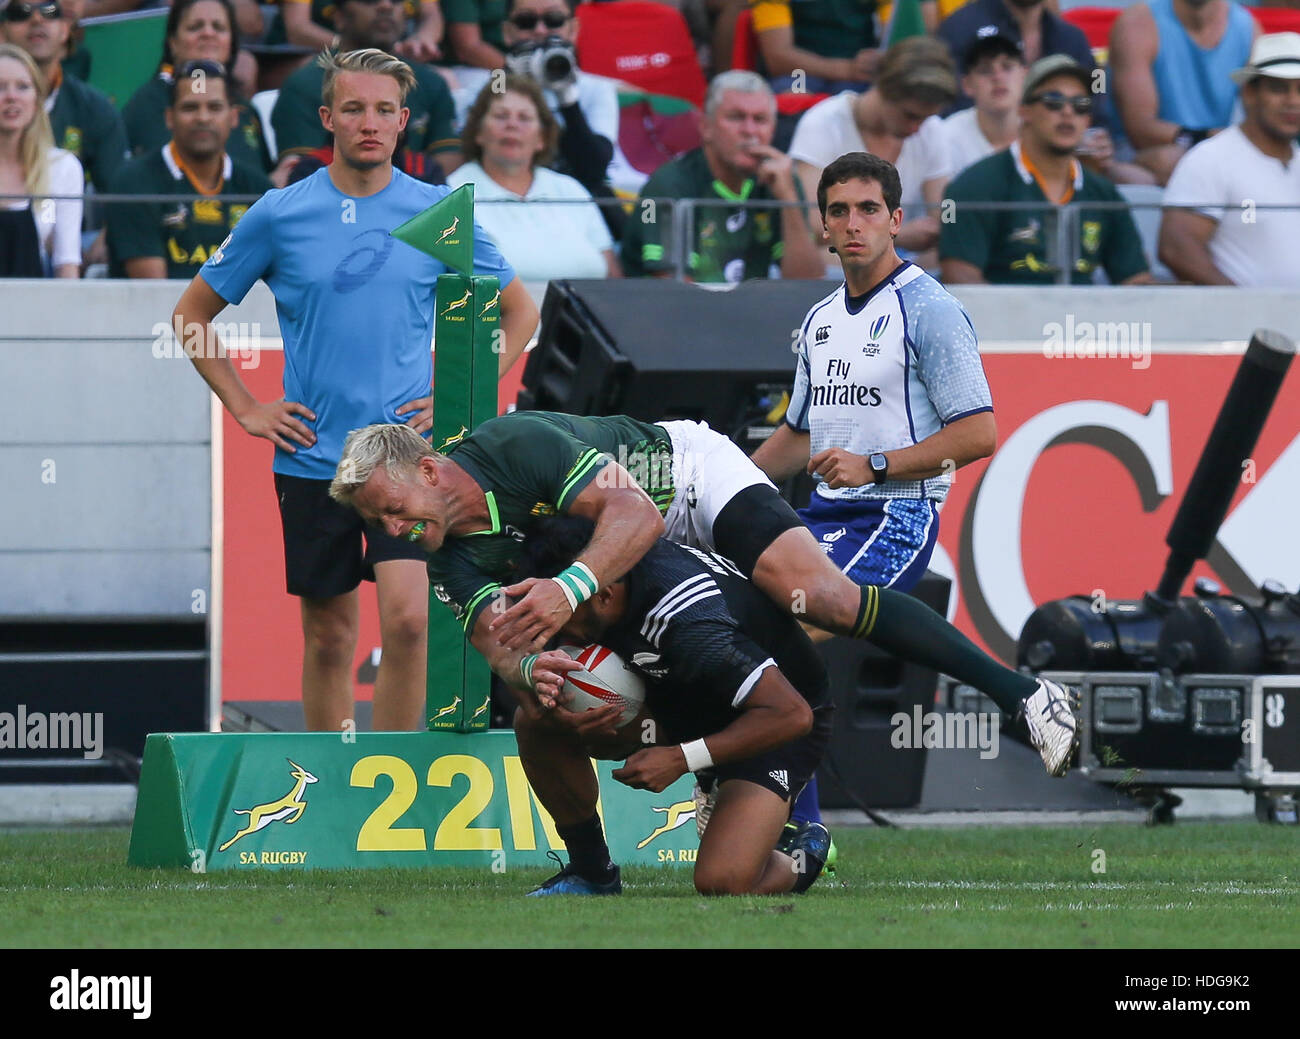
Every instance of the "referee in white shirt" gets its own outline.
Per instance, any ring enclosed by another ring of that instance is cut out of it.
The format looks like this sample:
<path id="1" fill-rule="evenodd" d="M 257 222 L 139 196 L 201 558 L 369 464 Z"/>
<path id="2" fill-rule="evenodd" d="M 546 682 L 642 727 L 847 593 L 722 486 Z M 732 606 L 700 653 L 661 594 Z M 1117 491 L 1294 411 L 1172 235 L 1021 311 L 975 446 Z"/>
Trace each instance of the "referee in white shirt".
<path id="1" fill-rule="evenodd" d="M 991 396 L 979 354 L 976 334 L 962 305 L 919 267 L 900 259 L 893 244 L 903 218 L 899 174 L 890 162 L 861 151 L 842 155 L 823 170 L 817 200 L 831 248 L 843 268 L 845 283 L 809 310 L 799 336 L 794 391 L 784 422 L 752 457 L 753 461 L 777 483 L 805 468 L 819 480 L 810 503 L 800 514 L 835 564 L 855 582 L 910 590 L 925 572 L 937 538 L 938 511 L 957 468 L 993 453 L 997 438 Z M 795 805 L 795 820 L 819 820 L 814 782 Z"/>

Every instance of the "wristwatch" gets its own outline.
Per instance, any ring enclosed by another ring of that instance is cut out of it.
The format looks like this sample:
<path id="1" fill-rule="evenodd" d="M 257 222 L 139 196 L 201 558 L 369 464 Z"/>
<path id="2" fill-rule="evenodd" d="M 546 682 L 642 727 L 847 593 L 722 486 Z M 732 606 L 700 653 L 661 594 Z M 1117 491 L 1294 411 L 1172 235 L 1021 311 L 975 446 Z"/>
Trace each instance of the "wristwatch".
<path id="1" fill-rule="evenodd" d="M 869 463 L 873 476 L 874 482 L 878 484 L 885 482 L 888 474 L 888 462 L 884 453 L 876 452 L 869 455 Z"/>

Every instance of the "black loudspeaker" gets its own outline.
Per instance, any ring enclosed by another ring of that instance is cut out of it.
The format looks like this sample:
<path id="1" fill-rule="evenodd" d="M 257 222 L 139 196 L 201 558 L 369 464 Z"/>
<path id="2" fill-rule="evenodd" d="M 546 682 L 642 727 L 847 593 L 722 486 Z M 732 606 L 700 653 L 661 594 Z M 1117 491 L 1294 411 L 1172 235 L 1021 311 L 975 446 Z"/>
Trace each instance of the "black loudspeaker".
<path id="1" fill-rule="evenodd" d="M 208 679 L 209 658 L 205 618 L 189 622 L 165 620 L 57 620 L 11 621 L 0 625 L 0 783 L 95 783 L 135 781 L 147 733 L 209 730 Z"/>
<path id="2" fill-rule="evenodd" d="M 938 672 L 899 660 L 866 642 L 837 637 L 818 646 L 828 672 L 836 713 L 827 754 L 835 773 L 824 764 L 817 777 L 822 808 L 857 808 L 860 803 L 872 808 L 898 808 L 915 806 L 921 799 L 927 750 L 898 748 L 891 745 L 891 717 L 900 711 L 910 716 L 917 705 L 923 712 L 934 711 Z M 928 571 L 910 594 L 945 616 L 951 588 L 949 579 Z"/>
<path id="3" fill-rule="evenodd" d="M 543 303 L 538 344 L 529 355 L 517 404 L 520 409 L 557 411 L 583 415 L 625 414 L 642 420 L 687 419 L 706 422 L 721 433 L 734 436 L 746 423 L 767 415 L 792 384 L 796 357 L 793 347 L 805 313 L 834 288 L 826 281 L 749 281 L 722 292 L 668 279 L 551 281 Z"/>

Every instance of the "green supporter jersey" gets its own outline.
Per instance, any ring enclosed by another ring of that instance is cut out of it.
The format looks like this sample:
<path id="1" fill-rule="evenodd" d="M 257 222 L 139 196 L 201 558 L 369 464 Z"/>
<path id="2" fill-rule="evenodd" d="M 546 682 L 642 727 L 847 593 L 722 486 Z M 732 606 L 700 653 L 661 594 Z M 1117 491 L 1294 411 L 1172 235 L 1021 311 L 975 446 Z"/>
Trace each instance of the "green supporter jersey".
<path id="1" fill-rule="evenodd" d="M 970 166 L 949 184 L 945 195 L 954 202 L 953 220 L 941 222 L 939 258 L 962 260 L 979 268 L 988 282 L 1002 284 L 1056 284 L 1059 269 L 1056 262 L 1058 235 L 1069 228 L 1061 208 L 1048 204 L 1046 208 L 995 211 L 963 208 L 963 202 L 1048 202 L 1037 182 L 1021 161 L 1017 144 Z M 1070 282 L 1077 285 L 1093 284 L 1095 270 L 1100 266 L 1114 285 L 1149 269 L 1138 231 L 1128 208 L 1084 209 L 1079 216 L 1079 244 L 1073 255 Z M 1125 203 L 1112 183 L 1092 174 L 1079 164 L 1072 202 Z"/>
<path id="2" fill-rule="evenodd" d="M 338 8 L 337 0 L 310 0 L 310 15 L 312 22 L 332 33 L 336 32 L 335 14 Z M 282 5 L 278 5 L 264 42 L 268 45 L 281 45 L 287 42 L 287 34 L 283 19 Z M 419 0 L 404 0 L 403 6 L 408 20 L 417 18 L 419 14 Z M 287 0 L 288 3 L 301 3 L 305 0 Z M 429 0 L 436 4 L 439 0 Z"/>
<path id="3" fill-rule="evenodd" d="M 282 86 L 272 113 L 272 124 L 280 156 L 296 152 L 309 152 L 328 144 L 331 136 L 322 125 L 319 113 L 324 71 L 312 61 L 291 74 Z M 425 63 L 410 65 L 416 79 L 416 86 L 404 103 L 411 110 L 406 132 L 406 146 L 411 152 L 435 154 L 459 149 L 459 140 L 453 132 L 454 104 L 445 80 Z"/>
<path id="4" fill-rule="evenodd" d="M 683 198 L 724 200 L 720 206 L 702 205 L 695 208 L 692 246 L 688 255 L 688 276 L 699 282 L 735 282 L 759 278 L 779 277 L 783 249 L 780 208 L 765 209 L 724 204 L 738 200 L 771 200 L 768 190 L 748 179 L 738 195 L 714 178 L 702 149 L 696 149 L 662 166 L 647 181 L 639 194 L 642 199 Z M 625 228 L 622 246 L 622 264 L 626 276 L 642 276 L 674 271 L 672 234 L 673 218 L 668 206 L 647 207 L 639 204 Z"/>
<path id="5" fill-rule="evenodd" d="M 128 138 L 133 155 L 139 156 L 155 152 L 171 139 L 165 114 L 171 103 L 171 78 L 168 72 L 150 79 L 134 93 L 123 110 Z M 234 161 L 248 167 L 268 171 L 274 167 L 265 141 L 260 118 L 253 107 L 236 96 L 231 101 L 238 111 L 238 121 L 227 142 L 226 151 Z"/>
<path id="6" fill-rule="evenodd" d="M 89 182 L 100 192 L 106 192 L 128 156 L 128 141 L 122 118 L 107 96 L 96 88 L 71 76 L 64 75 L 49 114 L 55 146 L 70 152 L 78 158 L 85 170 Z"/>
<path id="7" fill-rule="evenodd" d="M 165 257 L 168 278 L 190 280 L 225 239 L 252 202 L 228 203 L 214 197 L 165 203 L 145 202 L 117 204 L 107 207 L 107 239 L 110 256 L 110 277 L 126 277 L 125 260 L 145 257 Z M 199 193 L 175 163 L 166 145 L 149 154 L 130 160 L 121 171 L 114 192 L 124 194 L 193 196 Z M 262 171 L 231 162 L 227 155 L 227 172 L 220 189 L 220 195 L 259 195 L 272 187 Z"/>
<path id="8" fill-rule="evenodd" d="M 483 422 L 473 433 L 443 445 L 442 452 L 463 468 L 484 491 L 491 520 L 488 530 L 449 539 L 428 560 L 428 577 L 438 598 L 451 607 L 468 634 L 494 592 L 508 582 L 519 561 L 521 543 L 544 517 L 568 512 L 573 502 L 591 482 L 600 486 L 602 470 L 617 461 L 665 514 L 674 497 L 671 440 L 663 427 L 622 416 L 592 418 L 545 412 L 516 412 Z"/>
<path id="9" fill-rule="evenodd" d="M 497 48 L 503 52 L 507 50 L 504 42 L 502 28 L 510 6 L 508 0 L 442 0 L 441 6 L 445 22 L 449 25 L 456 23 L 478 23 L 483 41 Z"/>
<path id="10" fill-rule="evenodd" d="M 878 47 L 875 29 L 876 0 L 796 0 L 791 3 L 792 25 L 795 46 L 826 58 L 853 58 L 860 50 Z"/>

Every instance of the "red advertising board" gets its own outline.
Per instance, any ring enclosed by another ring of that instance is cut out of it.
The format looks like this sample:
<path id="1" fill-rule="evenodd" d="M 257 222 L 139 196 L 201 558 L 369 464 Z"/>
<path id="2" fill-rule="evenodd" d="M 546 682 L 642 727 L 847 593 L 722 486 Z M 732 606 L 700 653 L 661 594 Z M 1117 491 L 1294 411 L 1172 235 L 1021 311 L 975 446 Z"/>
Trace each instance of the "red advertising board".
<path id="1" fill-rule="evenodd" d="M 996 654 L 1010 661 L 1020 625 L 1033 604 L 1073 594 L 1102 592 L 1108 598 L 1136 597 L 1157 583 L 1166 558 L 1164 539 L 1237 367 L 1239 356 L 1155 354 L 1143 370 L 1124 359 L 1078 359 L 986 352 L 984 362 L 995 400 L 1000 445 L 993 458 L 960 470 L 943 511 L 936 570 L 951 560 L 958 592 L 953 622 Z M 280 523 L 271 479 L 271 444 L 248 437 L 226 416 L 224 436 L 224 568 L 222 692 L 224 700 L 290 700 L 299 698 L 302 639 L 297 602 L 284 592 Z M 1247 592 L 1268 576 L 1295 590 L 1300 581 L 1300 491 L 1300 376 L 1293 372 L 1285 383 L 1254 454 L 1239 476 L 1238 490 L 1210 561 L 1196 566 L 1191 577 L 1209 575 L 1234 591 Z M 275 399 L 281 392 L 282 354 L 268 351 L 243 378 L 260 399 Z M 355 675 L 379 645 L 373 585 L 364 585 Z M 517 373 L 501 387 L 502 406 L 516 397 Z M 358 684 L 357 699 L 370 699 L 371 686 Z"/>

